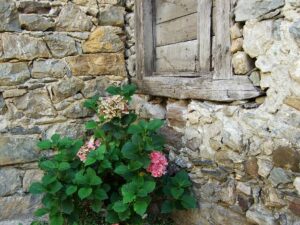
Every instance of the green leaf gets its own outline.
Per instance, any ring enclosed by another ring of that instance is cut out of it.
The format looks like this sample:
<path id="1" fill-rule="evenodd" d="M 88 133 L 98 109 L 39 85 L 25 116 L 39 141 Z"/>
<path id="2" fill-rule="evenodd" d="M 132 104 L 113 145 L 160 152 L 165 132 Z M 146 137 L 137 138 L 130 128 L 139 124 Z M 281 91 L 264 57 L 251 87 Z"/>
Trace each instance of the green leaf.
<path id="1" fill-rule="evenodd" d="M 50 160 L 45 160 L 47 161 L 44 161 L 40 163 L 40 167 L 43 169 L 50 170 L 55 169 L 57 168 L 55 163 L 54 162 Z"/>
<path id="2" fill-rule="evenodd" d="M 85 162 L 84 161 L 85 166 L 89 166 L 95 163 L 97 160 L 95 157 L 94 159 L 90 153 L 88 156 L 88 157 Z"/>
<path id="3" fill-rule="evenodd" d="M 125 158 L 135 160 L 137 157 L 137 146 L 133 145 L 131 142 L 128 142 L 123 146 L 121 151 L 123 155 Z"/>
<path id="4" fill-rule="evenodd" d="M 102 208 L 103 202 L 98 200 L 94 200 L 91 205 L 92 210 L 97 213 L 99 213 L 100 212 Z"/>
<path id="5" fill-rule="evenodd" d="M 189 209 L 196 208 L 197 204 L 197 202 L 195 198 L 190 195 L 186 194 L 182 196 L 181 200 L 181 204 L 185 209 Z"/>
<path id="6" fill-rule="evenodd" d="M 77 190 L 77 186 L 72 185 L 68 186 L 68 188 L 66 190 L 66 194 L 69 196 L 76 192 Z"/>
<path id="7" fill-rule="evenodd" d="M 94 169 L 90 168 L 87 169 L 86 177 L 88 178 L 90 186 L 91 185 L 98 185 L 102 183 L 102 182 L 101 178 L 97 176 L 96 171 L 95 173 Z"/>
<path id="8" fill-rule="evenodd" d="M 128 208 L 128 204 L 122 202 L 122 201 L 118 201 L 114 203 L 112 208 L 113 208 L 114 211 L 118 213 L 120 213 L 125 212 Z"/>
<path id="9" fill-rule="evenodd" d="M 159 119 L 154 119 L 150 121 L 149 120 L 148 127 L 147 125 L 148 130 L 153 131 L 155 131 L 162 127 L 164 123 L 165 122 Z"/>
<path id="10" fill-rule="evenodd" d="M 131 211 L 129 208 L 124 212 L 118 213 L 118 215 L 121 221 L 125 221 L 129 219 L 131 215 Z"/>
<path id="11" fill-rule="evenodd" d="M 50 218 L 50 225 L 63 225 L 64 223 L 64 219 L 62 215 L 60 214 L 52 216 Z"/>
<path id="12" fill-rule="evenodd" d="M 191 186 L 191 182 L 189 178 L 188 173 L 184 170 L 183 170 L 179 172 L 175 175 L 176 176 L 172 178 L 172 181 L 179 185 L 181 187 L 187 187 Z"/>
<path id="13" fill-rule="evenodd" d="M 78 195 L 80 198 L 82 200 L 90 196 L 92 192 L 92 188 L 91 188 L 83 187 L 85 188 L 80 188 L 78 192 Z"/>
<path id="14" fill-rule="evenodd" d="M 106 91 L 108 93 L 112 95 L 120 95 L 121 93 L 121 88 L 119 88 L 121 87 L 111 86 L 107 88 Z"/>
<path id="15" fill-rule="evenodd" d="M 183 194 L 184 193 L 184 189 L 182 188 L 172 187 L 171 190 L 172 197 L 176 198 L 174 199 L 179 199 Z"/>
<path id="16" fill-rule="evenodd" d="M 121 95 L 122 95 L 128 100 L 130 100 L 132 95 L 134 94 L 137 88 L 136 86 L 132 84 L 127 84 L 129 85 L 124 85 L 121 90 Z"/>
<path id="17" fill-rule="evenodd" d="M 84 175 L 84 171 L 82 170 L 76 173 L 74 181 L 78 184 L 84 184 L 82 185 L 88 184 L 88 178 Z"/>
<path id="18" fill-rule="evenodd" d="M 94 198 L 101 201 L 107 199 L 108 199 L 108 195 L 107 195 L 106 191 L 100 188 L 94 191 L 94 196 L 95 196 Z"/>
<path id="19" fill-rule="evenodd" d="M 97 96 L 92 97 L 92 98 L 85 101 L 84 103 L 84 107 L 89 108 L 87 109 L 91 109 L 95 111 L 97 110 L 97 101 L 99 98 L 99 96 L 95 95 Z"/>
<path id="20" fill-rule="evenodd" d="M 104 159 L 104 155 L 106 151 L 106 146 L 104 145 L 102 145 L 98 147 L 95 152 L 97 153 L 97 160 L 103 160 Z"/>
<path id="21" fill-rule="evenodd" d="M 122 194 L 123 198 L 123 202 L 125 203 L 129 203 L 135 200 L 136 196 L 135 194 L 136 192 L 136 185 L 133 183 L 130 183 L 123 185 L 121 189 Z"/>
<path id="22" fill-rule="evenodd" d="M 144 198 L 140 198 L 142 199 L 137 199 L 135 203 L 134 204 L 134 210 L 138 215 L 143 216 L 145 213 L 148 207 L 148 201 Z"/>
<path id="23" fill-rule="evenodd" d="M 67 170 L 71 168 L 70 164 L 66 162 L 61 162 L 59 165 L 58 169 L 60 170 L 58 171 L 63 171 Z"/>
<path id="24" fill-rule="evenodd" d="M 72 213 L 74 209 L 74 205 L 72 199 L 68 198 L 70 199 L 67 199 L 63 201 L 61 207 L 62 205 L 62 211 L 67 214 L 71 214 Z"/>
<path id="25" fill-rule="evenodd" d="M 49 193 L 54 194 L 58 192 L 58 191 L 62 189 L 63 185 L 58 181 L 55 182 L 48 185 Z"/>
<path id="26" fill-rule="evenodd" d="M 119 218 L 117 213 L 116 212 L 112 210 L 108 210 L 108 212 L 106 216 L 106 222 L 110 223 L 112 224 L 117 223 L 119 222 Z"/>
<path id="27" fill-rule="evenodd" d="M 138 161 L 131 161 L 129 165 L 129 169 L 132 171 L 135 171 L 143 167 L 143 163 L 142 163 Z"/>
<path id="28" fill-rule="evenodd" d="M 123 175 L 129 172 L 128 168 L 124 164 L 120 164 L 122 165 L 117 166 L 114 171 L 115 173 L 119 175 Z"/>
<path id="29" fill-rule="evenodd" d="M 60 139 L 60 135 L 59 134 L 55 134 L 53 135 L 52 135 L 51 139 L 53 143 L 53 144 L 57 144 Z"/>
<path id="30" fill-rule="evenodd" d="M 174 211 L 175 207 L 173 203 L 171 201 L 167 200 L 163 202 L 161 209 L 161 213 L 165 214 L 172 213 L 170 212 Z"/>
<path id="31" fill-rule="evenodd" d="M 41 209 L 37 209 L 34 213 L 34 214 L 36 217 L 40 217 L 43 216 L 49 212 L 50 211 L 46 208 L 39 208 Z"/>
<path id="32" fill-rule="evenodd" d="M 43 185 L 47 186 L 48 185 L 55 181 L 56 181 L 56 176 L 52 174 L 47 174 L 43 176 L 42 181 Z"/>
<path id="33" fill-rule="evenodd" d="M 97 122 L 96 122 L 92 120 L 85 123 L 85 128 L 88 130 L 92 130 L 96 128 L 97 128 Z"/>
<path id="34" fill-rule="evenodd" d="M 32 183 L 29 189 L 29 192 L 33 194 L 40 194 L 44 192 L 45 192 L 45 188 L 44 187 L 41 183 L 37 182 L 33 183 Z"/>
<path id="35" fill-rule="evenodd" d="M 153 192 L 156 186 L 156 183 L 153 181 L 148 181 L 144 182 L 144 183 L 141 189 L 139 190 L 138 195 L 138 196 L 142 197 L 146 197 L 149 193 Z"/>
<path id="36" fill-rule="evenodd" d="M 142 127 L 136 124 L 133 124 L 129 126 L 128 131 L 129 134 L 136 134 L 143 133 L 143 131 L 144 131 Z"/>
<path id="37" fill-rule="evenodd" d="M 51 149 L 52 145 L 52 142 L 48 140 L 44 140 L 39 142 L 38 141 L 37 146 L 42 150 L 47 150 Z"/>

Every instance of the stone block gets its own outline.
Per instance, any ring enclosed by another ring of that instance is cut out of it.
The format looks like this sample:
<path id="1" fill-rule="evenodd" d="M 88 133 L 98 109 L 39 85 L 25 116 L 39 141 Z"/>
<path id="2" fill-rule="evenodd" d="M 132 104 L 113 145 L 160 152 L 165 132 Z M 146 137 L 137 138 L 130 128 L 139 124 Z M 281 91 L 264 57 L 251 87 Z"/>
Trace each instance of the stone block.
<path id="1" fill-rule="evenodd" d="M 36 14 L 20 14 L 19 17 L 20 24 L 22 29 L 25 29 L 31 31 L 44 31 L 54 28 L 55 24 L 50 18 L 44 17 L 40 15 Z"/>
<path id="2" fill-rule="evenodd" d="M 120 6 L 114 6 L 106 5 L 105 7 L 101 8 L 100 9 L 99 20 L 99 24 L 103 26 L 108 26 L 106 25 L 114 26 L 118 26 L 122 27 L 124 24 L 125 8 Z"/>
<path id="3" fill-rule="evenodd" d="M 11 86 L 21 84 L 25 82 L 26 80 L 30 79 L 30 73 L 28 68 L 27 63 L 1 63 L 0 66 L 0 72 L 1 70 L 0 77 L 0 86 Z"/>
<path id="4" fill-rule="evenodd" d="M 124 57 L 122 53 L 111 53 L 107 54 L 103 53 L 104 54 L 92 54 L 75 56 L 67 57 L 66 60 L 70 69 L 71 69 L 72 75 L 76 76 L 80 76 L 93 75 L 93 76 L 108 75 L 126 76 L 125 63 Z"/>
<path id="5" fill-rule="evenodd" d="M 34 78 L 39 78 L 37 79 L 49 77 L 56 78 L 61 78 L 65 76 L 65 75 L 69 75 L 71 73 L 68 68 L 68 67 L 64 60 L 51 59 L 47 60 L 39 61 L 34 61 L 33 64 L 31 75 Z"/>
<path id="6" fill-rule="evenodd" d="M 29 189 L 31 185 L 33 182 L 37 182 L 41 181 L 41 180 L 43 176 L 43 172 L 40 170 L 27 170 L 25 173 L 24 177 L 23 178 L 23 191 L 25 192 L 29 192 Z"/>
<path id="7" fill-rule="evenodd" d="M 106 26 L 102 26 L 104 27 L 99 27 L 92 32 L 87 40 L 83 43 L 82 48 L 84 53 L 113 52 L 118 52 L 124 49 L 124 44 L 122 40 L 120 39 L 119 35 L 122 34 L 122 29 L 118 27 Z"/>
<path id="8" fill-rule="evenodd" d="M 40 39 L 19 34 L 4 33 L 0 34 L 0 45 L 3 46 L 2 49 L 3 54 L 0 58 L 1 61 L 1 58 L 5 60 L 13 59 L 26 60 L 32 60 L 36 58 L 48 58 L 51 56 L 46 45 L 44 41 Z M 0 51 L 1 53 L 1 49 L 0 47 Z"/>
<path id="9" fill-rule="evenodd" d="M 295 150 L 288 147 L 278 147 L 273 153 L 273 158 L 274 166 L 292 170 L 294 172 L 300 172 L 300 167 L 299 169 L 300 161 L 300 154 Z"/>
<path id="10" fill-rule="evenodd" d="M 21 188 L 22 184 L 21 182 L 22 176 L 22 172 L 16 169 L 12 168 L 3 168 L 1 169 L 0 170 L 0 197 L 6 196 L 14 194 L 17 190 Z"/>
<path id="11" fill-rule="evenodd" d="M 57 20 L 57 23 L 56 30 L 61 31 L 68 31 L 72 32 L 77 31 L 81 32 L 82 31 L 90 31 L 93 25 L 91 19 L 81 10 L 79 6 L 76 6 L 75 4 L 68 2 L 62 9 Z"/>
<path id="12" fill-rule="evenodd" d="M 36 144 L 38 140 L 38 139 L 33 137 L 27 136 L 26 137 L 8 136 L 1 135 L 0 138 L 0 166 L 8 165 L 25 163 L 27 162 L 31 162 L 37 160 L 39 156 L 38 150 Z"/>
<path id="13" fill-rule="evenodd" d="M 7 31 L 18 31 L 20 30 L 20 26 L 18 16 L 18 14 L 15 2 L 10 0 L 0 0 L 0 32 Z"/>
<path id="14" fill-rule="evenodd" d="M 254 68 L 254 64 L 250 57 L 244 52 L 240 51 L 239 51 L 233 55 L 232 59 L 232 63 L 234 70 L 235 74 L 243 75 L 247 74 L 250 70 Z"/>

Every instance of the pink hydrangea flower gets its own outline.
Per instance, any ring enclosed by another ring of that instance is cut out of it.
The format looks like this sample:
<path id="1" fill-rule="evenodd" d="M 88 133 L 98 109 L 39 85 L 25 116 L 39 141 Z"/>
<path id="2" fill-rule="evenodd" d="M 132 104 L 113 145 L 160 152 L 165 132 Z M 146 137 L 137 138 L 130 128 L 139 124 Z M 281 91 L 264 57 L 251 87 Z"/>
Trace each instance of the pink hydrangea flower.
<path id="1" fill-rule="evenodd" d="M 86 144 L 82 146 L 79 150 L 77 154 L 77 155 L 82 162 L 84 162 L 86 160 L 89 153 L 89 152 L 94 150 L 98 147 L 99 147 L 101 143 L 99 139 L 95 140 L 95 138 L 93 137 L 91 137 L 90 140 L 85 143 Z"/>
<path id="2" fill-rule="evenodd" d="M 156 151 L 155 151 L 150 154 L 151 163 L 147 169 L 148 173 L 149 171 L 153 177 L 160 177 L 164 175 L 166 173 L 168 162 L 164 154 L 160 152 Z"/>

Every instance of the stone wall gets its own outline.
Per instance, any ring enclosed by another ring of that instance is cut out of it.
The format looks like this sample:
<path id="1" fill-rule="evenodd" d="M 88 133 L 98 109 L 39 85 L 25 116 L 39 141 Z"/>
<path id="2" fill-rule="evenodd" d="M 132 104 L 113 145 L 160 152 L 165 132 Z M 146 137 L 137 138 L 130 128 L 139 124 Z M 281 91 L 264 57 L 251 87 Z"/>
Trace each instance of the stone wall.
<path id="1" fill-rule="evenodd" d="M 124 53 L 126 36 L 124 27 L 125 5 L 123 1 L 117 0 L 0 0 L 0 225 L 18 224 L 17 218 L 25 225 L 29 223 L 32 213 L 39 203 L 39 199 L 27 193 L 32 180 L 39 179 L 42 174 L 37 169 L 36 161 L 40 155 L 36 148 L 36 141 L 41 138 L 47 138 L 56 132 L 72 137 L 80 135 L 83 131 L 83 123 L 93 115 L 82 107 L 83 100 L 97 94 L 104 95 L 105 88 L 111 84 L 119 84 L 126 80 L 126 71 Z"/>
<path id="2" fill-rule="evenodd" d="M 167 119 L 168 127 L 163 130 L 170 144 L 170 159 L 180 166 L 187 168 L 194 183 L 194 190 L 199 200 L 199 210 L 180 213 L 176 213 L 176 222 L 181 225 L 244 225 L 248 224 L 271 225 L 300 225 L 300 219 L 300 40 L 300 0 L 236 0 L 235 23 L 231 29 L 233 65 L 236 74 L 246 74 L 254 84 L 266 92 L 266 96 L 261 97 L 247 101 L 241 101 L 224 104 L 214 102 L 191 100 L 184 100 L 156 98 L 152 96 L 136 95 L 132 106 L 145 118 L 154 117 Z M 134 50 L 131 46 L 132 41 L 131 32 L 129 36 L 130 43 L 127 50 L 127 66 L 131 76 L 135 76 L 134 67 Z M 127 14 L 127 30 L 131 31 L 134 26 L 131 14 Z"/>

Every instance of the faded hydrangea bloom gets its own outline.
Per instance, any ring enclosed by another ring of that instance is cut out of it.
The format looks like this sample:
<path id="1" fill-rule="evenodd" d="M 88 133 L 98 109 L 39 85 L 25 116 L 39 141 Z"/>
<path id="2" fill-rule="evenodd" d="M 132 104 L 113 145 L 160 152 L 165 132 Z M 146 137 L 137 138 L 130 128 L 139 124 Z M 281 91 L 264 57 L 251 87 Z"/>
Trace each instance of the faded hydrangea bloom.
<path id="1" fill-rule="evenodd" d="M 128 102 L 124 97 L 119 95 L 114 95 L 116 96 L 110 96 L 102 98 L 100 103 L 98 107 L 98 112 L 99 114 L 104 116 L 106 120 L 110 120 L 114 118 L 115 117 L 121 118 L 123 116 L 121 115 L 127 114 L 129 113 L 128 106 Z"/>
<path id="2" fill-rule="evenodd" d="M 99 139 L 95 140 L 95 138 L 93 137 L 91 137 L 90 140 L 85 143 L 79 150 L 77 154 L 77 155 L 82 162 L 84 162 L 86 160 L 89 153 L 89 152 L 94 150 L 99 147 L 101 143 Z"/>
<path id="3" fill-rule="evenodd" d="M 151 163 L 147 169 L 148 173 L 149 171 L 153 177 L 160 177 L 164 175 L 167 171 L 168 162 L 164 154 L 160 152 L 156 151 L 155 151 L 150 154 Z"/>

